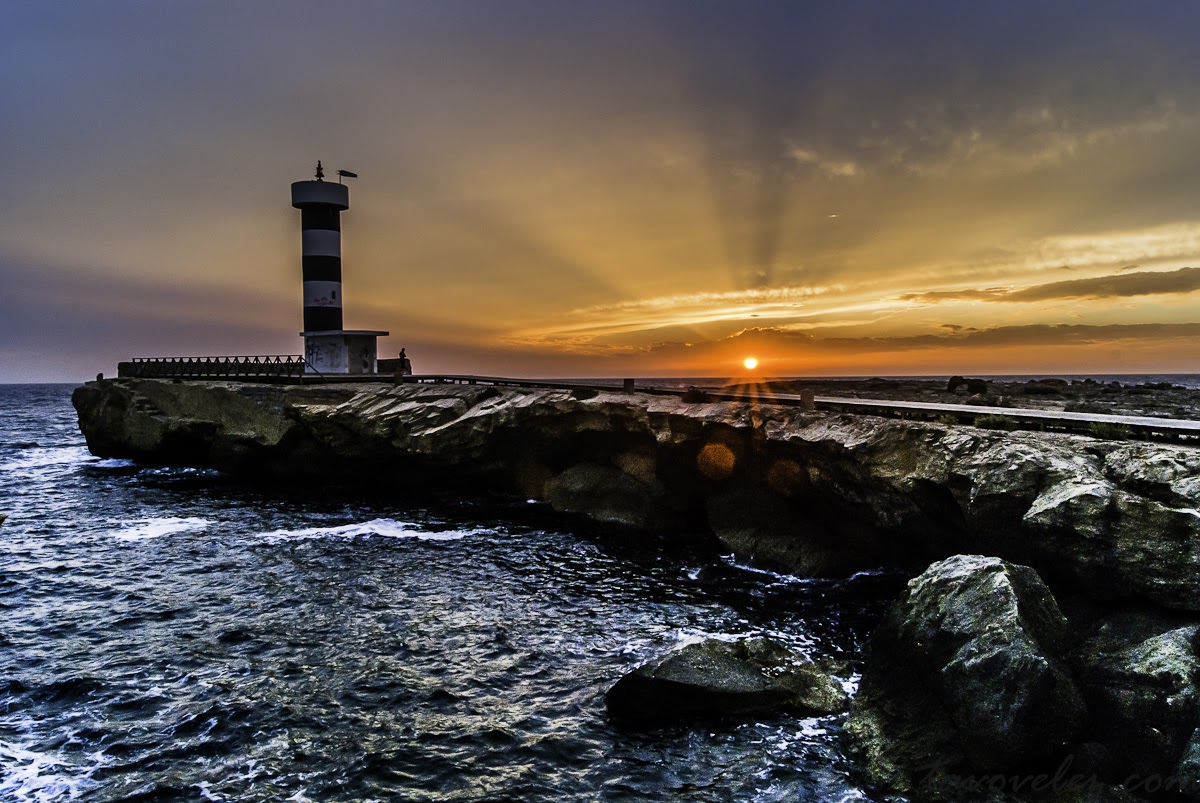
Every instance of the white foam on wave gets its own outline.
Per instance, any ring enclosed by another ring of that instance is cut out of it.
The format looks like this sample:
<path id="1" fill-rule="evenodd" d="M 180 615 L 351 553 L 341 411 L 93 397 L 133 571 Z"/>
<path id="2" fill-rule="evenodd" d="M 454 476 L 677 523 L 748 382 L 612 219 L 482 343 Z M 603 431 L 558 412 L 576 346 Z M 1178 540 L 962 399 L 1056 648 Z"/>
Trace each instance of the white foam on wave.
<path id="1" fill-rule="evenodd" d="M 416 523 L 396 521 L 392 519 L 374 519 L 369 521 L 329 527 L 316 527 L 287 530 L 278 530 L 258 535 L 260 539 L 273 542 L 279 541 L 326 538 L 342 538 L 377 537 L 434 541 L 452 541 L 487 532 L 482 529 L 433 531 L 424 529 Z"/>
<path id="2" fill-rule="evenodd" d="M 73 765 L 51 754 L 38 752 L 18 744 L 0 740 L 0 799 L 17 803 L 38 803 L 76 799 L 91 785 L 90 776 L 99 767 L 84 767 Z M 99 756 L 98 764 L 104 764 L 103 756 Z"/>
<path id="3" fill-rule="evenodd" d="M 795 739 L 812 739 L 815 737 L 825 736 L 828 732 L 826 726 L 826 721 L 821 718 L 815 717 L 804 718 L 800 720 L 795 724 L 800 728 L 795 734 Z"/>
<path id="4" fill-rule="evenodd" d="M 681 628 L 669 631 L 664 635 L 670 640 L 666 648 L 671 651 L 695 644 L 708 641 L 735 642 L 752 637 L 772 634 L 761 631 L 749 631 L 741 632 L 717 631 L 698 628 Z M 649 636 L 627 642 L 618 649 L 619 654 L 640 656 L 659 655 L 663 653 L 664 645 L 661 639 Z M 793 635 L 790 640 L 793 644 L 800 640 Z"/>
<path id="5" fill-rule="evenodd" d="M 788 574 L 779 573 L 750 565 L 738 562 L 734 554 L 720 556 L 720 560 L 728 566 L 738 570 L 757 575 L 768 577 L 777 582 L 789 584 L 800 584 L 812 582 L 812 578 L 806 578 Z"/>
<path id="6" fill-rule="evenodd" d="M 113 534 L 117 540 L 128 541 L 140 541 L 183 532 L 196 532 L 205 530 L 213 523 L 209 520 L 195 517 L 161 517 L 141 520 L 134 522 Z"/>
<path id="7" fill-rule="evenodd" d="M 129 468 L 137 465 L 134 460 L 123 458 L 109 458 L 105 459 L 96 459 L 90 463 L 91 467 L 106 469 L 118 469 Z"/>
<path id="8" fill-rule="evenodd" d="M 673 630 L 675 641 L 674 648 L 679 648 L 693 644 L 709 641 L 735 642 L 747 638 L 750 634 L 742 633 L 717 632 L 693 628 Z"/>
<path id="9" fill-rule="evenodd" d="M 28 476 L 36 472 L 53 467 L 87 462 L 93 459 L 85 447 L 36 447 L 25 449 L 0 464 L 0 473 Z"/>

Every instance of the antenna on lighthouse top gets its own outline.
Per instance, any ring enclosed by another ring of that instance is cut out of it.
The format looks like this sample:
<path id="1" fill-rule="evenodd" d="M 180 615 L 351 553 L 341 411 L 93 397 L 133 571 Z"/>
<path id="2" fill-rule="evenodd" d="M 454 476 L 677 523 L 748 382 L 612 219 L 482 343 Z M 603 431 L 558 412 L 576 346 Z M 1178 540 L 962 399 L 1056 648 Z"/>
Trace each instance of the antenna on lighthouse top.
<path id="1" fill-rule="evenodd" d="M 323 181 L 324 177 L 324 173 L 322 165 L 319 159 L 317 163 L 315 177 L 317 181 Z"/>

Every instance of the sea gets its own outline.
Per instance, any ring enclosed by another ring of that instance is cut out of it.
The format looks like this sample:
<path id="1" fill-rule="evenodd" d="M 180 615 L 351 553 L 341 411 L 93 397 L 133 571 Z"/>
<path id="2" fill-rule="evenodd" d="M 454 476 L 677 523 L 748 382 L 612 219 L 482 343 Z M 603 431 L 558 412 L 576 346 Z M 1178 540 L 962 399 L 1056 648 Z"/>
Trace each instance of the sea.
<path id="1" fill-rule="evenodd" d="M 838 580 L 814 580 L 758 571 L 698 539 L 630 534 L 564 516 L 524 499 L 417 495 L 401 487 L 361 487 L 350 480 L 303 486 L 236 479 L 213 471 L 100 459 L 88 453 L 70 403 L 71 385 L 0 385 L 0 570 L 0 801 L 888 801 L 866 787 L 843 738 L 844 716 L 771 715 L 747 721 L 697 722 L 631 730 L 607 717 L 603 695 L 622 674 L 692 640 L 767 635 L 816 660 L 838 661 L 846 689 L 856 690 L 868 635 L 906 578 L 881 570 Z M 1163 381 L 1200 388 L 1196 375 L 1092 377 L 1133 384 Z"/>
<path id="2" fill-rule="evenodd" d="M 638 536 L 568 518 L 523 499 L 414 496 L 402 487 L 364 489 L 347 482 L 302 487 L 247 481 L 207 470 L 147 466 L 91 456 L 79 432 L 68 385 L 2 385 L 0 389 L 0 578 L 0 801 L 882 801 L 866 788 L 843 743 L 844 716 L 773 715 L 742 722 L 697 722 L 634 730 L 608 719 L 603 695 L 622 674 L 691 640 L 768 635 L 815 659 L 840 661 L 845 688 L 855 689 L 868 633 L 905 579 L 883 572 L 819 581 L 762 572 L 694 539 Z"/>

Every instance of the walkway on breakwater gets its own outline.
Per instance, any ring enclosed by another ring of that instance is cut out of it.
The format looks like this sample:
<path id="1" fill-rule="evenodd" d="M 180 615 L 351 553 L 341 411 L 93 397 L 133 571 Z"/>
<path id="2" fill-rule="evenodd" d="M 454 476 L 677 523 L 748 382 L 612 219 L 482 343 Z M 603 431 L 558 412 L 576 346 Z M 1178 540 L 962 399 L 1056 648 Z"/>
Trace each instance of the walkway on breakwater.
<path id="1" fill-rule="evenodd" d="M 971 425 L 979 423 L 994 429 L 1018 429 L 1095 435 L 1099 437 L 1173 441 L 1200 440 L 1200 421 L 1157 417 L 1116 415 L 975 405 L 819 396 L 806 399 L 800 395 L 758 391 L 749 385 L 734 389 L 698 389 L 705 400 L 800 406 L 823 411 L 917 420 L 954 419 L 955 423 Z M 698 392 L 691 389 L 639 386 L 635 380 L 628 380 L 622 385 L 477 376 L 435 375 L 404 376 L 403 382 L 442 384 L 461 384 L 619 392 L 633 392 L 682 397 Z"/>
<path id="2" fill-rule="evenodd" d="M 1176 442 L 1200 440 L 1200 420 L 1090 413 L 976 405 L 786 394 L 760 390 L 751 384 L 721 388 L 686 388 L 637 385 L 637 380 L 627 379 L 620 385 L 582 381 L 544 380 L 468 375 L 421 375 L 398 377 L 391 373 L 324 375 L 303 373 L 302 357 L 270 358 L 241 357 L 231 358 L 148 360 L 120 364 L 119 376 L 140 376 L 184 381 L 195 380 L 307 384 L 396 383 L 488 385 L 514 387 L 656 394 L 702 400 L 800 406 L 822 411 L 917 420 L 941 420 L 996 429 L 1016 429 L 1074 433 L 1112 439 L 1124 438 Z"/>

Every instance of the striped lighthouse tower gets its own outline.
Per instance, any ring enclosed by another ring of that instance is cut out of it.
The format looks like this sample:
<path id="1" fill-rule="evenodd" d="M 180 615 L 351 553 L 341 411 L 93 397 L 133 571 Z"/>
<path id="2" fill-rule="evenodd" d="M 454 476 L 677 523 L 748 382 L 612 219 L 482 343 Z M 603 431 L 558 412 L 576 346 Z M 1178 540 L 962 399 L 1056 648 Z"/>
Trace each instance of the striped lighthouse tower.
<path id="1" fill-rule="evenodd" d="M 389 334 L 380 330 L 343 330 L 340 214 L 349 208 L 348 187 L 341 183 L 325 182 L 322 164 L 318 161 L 314 180 L 291 183 L 291 205 L 301 211 L 302 239 L 303 315 L 306 373 L 321 374 L 373 374 L 377 372 L 377 338 Z M 356 177 L 355 173 L 339 169 L 338 176 Z"/>
<path id="2" fill-rule="evenodd" d="M 315 180 L 295 182 L 291 185 L 292 206 L 301 210 L 302 237 L 303 241 L 302 262 L 304 307 L 303 328 L 306 332 L 341 330 L 343 325 L 342 313 L 340 213 L 349 208 L 347 186 L 340 183 L 325 182 L 323 168 L 318 160 Z"/>

